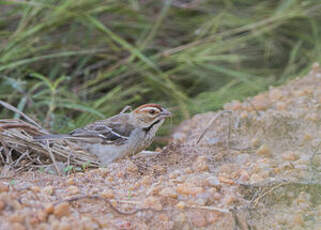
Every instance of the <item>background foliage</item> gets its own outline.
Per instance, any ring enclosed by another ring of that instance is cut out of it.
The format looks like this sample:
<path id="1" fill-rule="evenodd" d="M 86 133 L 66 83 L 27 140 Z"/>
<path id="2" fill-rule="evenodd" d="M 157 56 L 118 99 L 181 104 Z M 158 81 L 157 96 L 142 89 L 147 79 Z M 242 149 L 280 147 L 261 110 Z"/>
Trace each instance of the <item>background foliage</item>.
<path id="1" fill-rule="evenodd" d="M 266 89 L 270 85 L 277 85 L 292 77 L 302 75 L 314 61 L 321 61 L 321 1 L 311 0 L 302 1 L 296 0 L 188 0 L 71 0 L 0 0 L 0 98 L 16 106 L 22 111 L 40 120 L 43 125 L 57 132 L 66 132 L 94 120 L 100 119 L 118 113 L 125 105 L 137 105 L 147 102 L 154 102 L 166 105 L 175 113 L 175 123 L 195 113 L 218 109 L 226 102 L 233 99 L 241 99 Z M 4 110 L 0 110 L 0 118 L 19 117 Z"/>

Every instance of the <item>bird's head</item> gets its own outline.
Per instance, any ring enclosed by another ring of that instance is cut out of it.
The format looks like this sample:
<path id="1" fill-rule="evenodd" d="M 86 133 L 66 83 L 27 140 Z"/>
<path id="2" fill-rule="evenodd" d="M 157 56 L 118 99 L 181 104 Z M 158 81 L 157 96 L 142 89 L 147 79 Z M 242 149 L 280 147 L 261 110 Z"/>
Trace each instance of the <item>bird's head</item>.
<path id="1" fill-rule="evenodd" d="M 142 128 L 147 130 L 153 128 L 159 128 L 166 118 L 171 116 L 171 112 L 168 111 L 168 110 L 161 106 L 157 104 L 146 104 L 140 106 L 131 112 L 132 117 L 138 125 L 140 125 Z"/>

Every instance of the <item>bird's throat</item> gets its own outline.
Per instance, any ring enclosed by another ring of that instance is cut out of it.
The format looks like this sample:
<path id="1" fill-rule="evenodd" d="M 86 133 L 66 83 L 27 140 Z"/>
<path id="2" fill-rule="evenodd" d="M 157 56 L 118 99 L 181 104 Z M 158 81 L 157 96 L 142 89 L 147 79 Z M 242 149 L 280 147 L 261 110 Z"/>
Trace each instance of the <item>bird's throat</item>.
<path id="1" fill-rule="evenodd" d="M 162 120 L 158 120 L 154 122 L 149 126 L 142 129 L 147 133 L 157 124 Z"/>

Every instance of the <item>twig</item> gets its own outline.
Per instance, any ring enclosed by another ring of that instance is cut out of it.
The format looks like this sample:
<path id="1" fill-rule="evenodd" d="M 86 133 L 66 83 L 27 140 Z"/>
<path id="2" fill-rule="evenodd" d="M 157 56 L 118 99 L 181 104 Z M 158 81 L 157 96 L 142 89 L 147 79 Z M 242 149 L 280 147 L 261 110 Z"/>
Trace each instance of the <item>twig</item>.
<path id="1" fill-rule="evenodd" d="M 111 200 L 102 197 L 97 195 L 79 195 L 81 196 L 70 197 L 72 198 L 65 199 L 54 204 L 56 205 L 63 202 L 70 202 L 77 201 L 83 199 L 91 199 L 102 200 L 106 201 L 110 208 L 117 213 L 121 215 L 127 215 L 127 216 L 136 214 L 137 213 L 143 211 L 153 211 L 160 212 L 159 210 L 155 210 L 150 208 L 147 208 L 137 209 L 131 212 L 124 212 L 116 208 L 111 202 Z M 123 200 L 122 202 L 124 202 Z"/>
<path id="2" fill-rule="evenodd" d="M 47 151 L 48 149 L 49 155 L 52 161 L 57 172 L 57 175 L 61 176 L 60 171 L 57 165 L 54 155 L 51 150 L 49 146 L 49 141 L 46 141 Z"/>
<path id="3" fill-rule="evenodd" d="M 212 118 L 210 122 L 209 123 L 209 124 L 204 130 L 198 139 L 196 143 L 197 145 L 201 140 L 211 127 L 213 124 L 217 119 L 219 117 L 223 114 L 225 113 L 229 113 L 233 112 L 229 110 L 226 110 L 218 112 L 214 118 Z"/>
<path id="4" fill-rule="evenodd" d="M 254 206 L 256 207 L 260 200 L 264 198 L 267 195 L 272 192 L 276 189 L 280 187 L 291 183 L 289 182 L 284 182 L 279 184 L 278 184 L 274 186 L 267 191 L 262 194 L 253 201 Z"/>
<path id="5" fill-rule="evenodd" d="M 28 121 L 39 128 L 42 129 L 42 127 L 32 119 L 24 113 L 18 110 L 18 109 L 11 105 L 1 100 L 0 99 L 0 104 L 6 108 L 16 113 L 17 113 L 23 117 Z"/>
<path id="6" fill-rule="evenodd" d="M 213 211 L 217 211 L 219 212 L 228 214 L 232 212 L 231 211 L 227 209 L 219 208 L 211 206 L 204 206 L 193 205 L 189 206 L 186 206 L 187 208 L 200 209 Z"/>

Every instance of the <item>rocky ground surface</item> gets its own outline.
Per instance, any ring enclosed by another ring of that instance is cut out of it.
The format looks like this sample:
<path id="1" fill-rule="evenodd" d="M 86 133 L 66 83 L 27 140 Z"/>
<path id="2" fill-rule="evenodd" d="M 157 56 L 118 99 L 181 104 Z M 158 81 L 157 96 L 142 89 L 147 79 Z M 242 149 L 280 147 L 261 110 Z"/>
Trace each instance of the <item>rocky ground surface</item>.
<path id="1" fill-rule="evenodd" d="M 148 156 L 138 156 L 131 160 L 123 159 L 114 163 L 107 168 L 91 169 L 65 176 L 51 175 L 39 170 L 0 179 L 0 229 L 59 229 L 63 230 L 78 229 L 221 229 L 229 230 L 242 229 L 321 229 L 321 85 L 321 70 L 316 63 L 309 74 L 304 78 L 296 79 L 281 87 L 275 88 L 242 102 L 235 101 L 226 105 L 224 111 L 199 114 L 181 124 L 174 133 L 171 143 L 156 155 Z M 5 175 L 11 172 L 5 172 L 5 166 L 0 174 Z"/>

